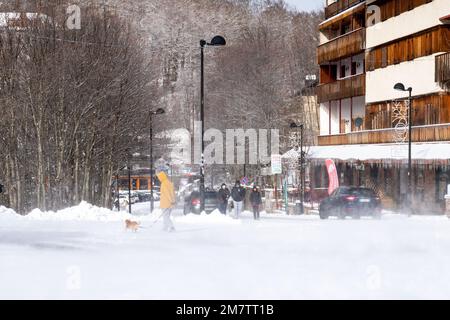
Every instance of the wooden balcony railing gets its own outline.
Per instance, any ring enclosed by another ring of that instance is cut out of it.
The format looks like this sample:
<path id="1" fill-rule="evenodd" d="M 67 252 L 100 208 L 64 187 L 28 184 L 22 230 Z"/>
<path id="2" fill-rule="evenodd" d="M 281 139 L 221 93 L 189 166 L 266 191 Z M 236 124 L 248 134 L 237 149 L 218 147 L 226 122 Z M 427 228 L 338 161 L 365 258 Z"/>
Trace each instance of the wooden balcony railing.
<path id="1" fill-rule="evenodd" d="M 337 0 L 337 1 L 331 4 L 325 8 L 325 18 L 327 19 L 351 7 L 352 6 L 364 1 L 366 0 Z"/>
<path id="2" fill-rule="evenodd" d="M 326 84 L 318 85 L 317 90 L 318 102 L 321 103 L 333 100 L 344 99 L 352 97 L 361 96 L 365 95 L 365 74 L 358 75 Z"/>
<path id="3" fill-rule="evenodd" d="M 319 145 L 322 146 L 341 145 L 360 144 L 370 144 L 395 143 L 396 129 L 381 129 L 379 130 L 375 130 L 355 132 L 344 134 L 323 136 L 319 136 Z M 413 128 L 412 139 L 413 142 L 423 142 L 446 141 L 450 141 L 450 124 L 441 124 L 443 125 L 438 125 L 415 127 Z"/>
<path id="4" fill-rule="evenodd" d="M 436 62 L 435 66 L 436 68 L 435 75 L 436 81 L 445 87 L 448 88 L 450 87 L 450 52 L 446 53 L 438 56 L 436 56 Z"/>
<path id="5" fill-rule="evenodd" d="M 365 28 L 361 28 L 341 36 L 337 38 L 318 47 L 317 56 L 318 54 L 318 64 L 322 64 L 326 62 L 333 61 L 346 57 L 360 53 L 364 51 L 366 46 L 366 35 Z"/>

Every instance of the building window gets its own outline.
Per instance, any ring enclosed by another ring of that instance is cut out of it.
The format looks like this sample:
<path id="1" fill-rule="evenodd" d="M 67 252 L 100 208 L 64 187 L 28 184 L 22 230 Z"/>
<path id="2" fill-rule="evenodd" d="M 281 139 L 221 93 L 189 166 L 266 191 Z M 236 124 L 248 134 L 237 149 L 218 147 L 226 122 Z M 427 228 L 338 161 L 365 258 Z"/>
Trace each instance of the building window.
<path id="1" fill-rule="evenodd" d="M 356 75 L 357 71 L 357 64 L 359 63 L 355 62 L 352 62 L 351 73 L 352 77 L 354 75 Z"/>
<path id="2" fill-rule="evenodd" d="M 346 67 L 345 65 L 341 65 L 340 72 L 340 76 L 341 78 L 345 78 L 346 76 Z"/>

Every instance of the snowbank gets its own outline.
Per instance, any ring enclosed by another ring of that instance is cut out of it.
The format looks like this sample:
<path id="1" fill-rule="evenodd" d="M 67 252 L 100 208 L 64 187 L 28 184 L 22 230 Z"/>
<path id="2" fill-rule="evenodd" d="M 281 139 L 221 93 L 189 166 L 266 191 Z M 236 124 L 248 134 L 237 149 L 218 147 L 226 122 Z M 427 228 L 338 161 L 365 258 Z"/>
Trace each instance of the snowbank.
<path id="1" fill-rule="evenodd" d="M 47 220 L 70 221 L 121 221 L 127 219 L 133 219 L 133 216 L 125 212 L 114 212 L 108 209 L 94 206 L 85 202 L 81 202 L 80 205 L 55 212 L 52 211 L 44 212 L 38 209 L 36 209 L 29 213 L 26 217 L 27 219 L 36 220 Z"/>
<path id="2" fill-rule="evenodd" d="M 7 218 L 14 217 L 19 217 L 19 216 L 14 210 L 1 206 L 0 207 L 0 217 L 9 217 Z"/>

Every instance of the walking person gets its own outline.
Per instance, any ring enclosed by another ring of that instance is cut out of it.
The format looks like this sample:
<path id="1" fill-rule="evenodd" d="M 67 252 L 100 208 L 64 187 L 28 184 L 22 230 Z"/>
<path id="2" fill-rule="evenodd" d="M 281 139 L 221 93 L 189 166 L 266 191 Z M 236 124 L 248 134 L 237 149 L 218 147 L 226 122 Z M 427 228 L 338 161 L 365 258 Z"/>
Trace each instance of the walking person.
<path id="1" fill-rule="evenodd" d="M 245 188 L 241 185 L 240 181 L 236 181 L 236 183 L 231 193 L 231 199 L 232 197 L 235 213 L 235 219 L 239 219 L 241 212 L 242 214 L 243 207 L 243 203 L 245 199 L 246 192 Z"/>
<path id="2" fill-rule="evenodd" d="M 254 215 L 254 219 L 256 220 L 260 220 L 260 208 L 262 204 L 262 198 L 261 193 L 258 186 L 254 186 L 252 192 L 250 196 L 250 201 L 252 205 Z"/>
<path id="3" fill-rule="evenodd" d="M 167 176 L 165 172 L 161 172 L 156 175 L 161 183 L 160 192 L 160 207 L 162 211 L 164 227 L 163 228 L 164 231 L 171 232 L 175 231 L 175 228 L 171 219 L 171 213 L 173 208 L 176 204 L 176 198 L 174 190 L 174 186 Z"/>
<path id="4" fill-rule="evenodd" d="M 230 196 L 230 192 L 226 185 L 227 184 L 222 184 L 221 188 L 218 193 L 218 208 L 220 212 L 224 215 L 226 215 L 227 207 L 228 207 L 228 203 Z"/>

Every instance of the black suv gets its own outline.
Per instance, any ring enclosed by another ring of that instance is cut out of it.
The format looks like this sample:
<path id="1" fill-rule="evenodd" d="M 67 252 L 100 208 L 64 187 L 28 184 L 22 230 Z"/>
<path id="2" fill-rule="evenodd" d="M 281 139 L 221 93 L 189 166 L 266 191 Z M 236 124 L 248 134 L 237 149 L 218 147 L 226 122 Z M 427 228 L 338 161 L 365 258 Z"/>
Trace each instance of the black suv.
<path id="1" fill-rule="evenodd" d="M 333 192 L 331 196 L 321 202 L 319 209 L 321 219 L 327 219 L 331 216 L 336 216 L 341 219 L 344 219 L 349 216 L 355 219 L 359 219 L 363 216 L 369 216 L 375 218 L 381 218 L 382 207 L 380 199 L 372 189 L 360 187 L 340 187 Z"/>
<path id="2" fill-rule="evenodd" d="M 199 191 L 195 191 L 185 197 L 184 206 L 184 215 L 191 213 L 197 214 L 201 214 L 201 194 Z M 208 215 L 218 208 L 218 192 L 211 190 L 207 190 L 205 193 L 205 211 Z"/>

